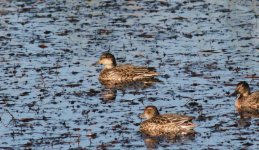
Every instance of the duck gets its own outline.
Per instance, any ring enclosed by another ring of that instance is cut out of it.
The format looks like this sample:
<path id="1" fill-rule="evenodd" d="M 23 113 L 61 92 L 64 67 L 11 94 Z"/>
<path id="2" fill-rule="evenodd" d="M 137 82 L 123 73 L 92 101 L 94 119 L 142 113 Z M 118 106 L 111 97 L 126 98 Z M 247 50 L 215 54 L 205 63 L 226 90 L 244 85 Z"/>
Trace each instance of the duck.
<path id="1" fill-rule="evenodd" d="M 186 135 L 190 133 L 194 133 L 194 128 L 197 126 L 191 121 L 195 118 L 194 117 L 182 115 L 180 114 L 160 114 L 156 106 L 146 106 L 143 113 L 138 116 L 141 118 L 147 119 L 146 120 L 140 123 L 140 132 L 146 134 L 144 135 L 153 136 L 177 136 Z"/>
<path id="2" fill-rule="evenodd" d="M 98 62 L 96 63 L 99 64 L 104 65 L 104 67 L 100 73 L 99 78 L 100 81 L 105 82 L 114 82 L 118 83 L 127 82 L 137 81 L 141 80 L 154 78 L 156 76 L 160 74 L 155 71 L 155 68 L 148 67 L 136 66 L 129 64 L 125 64 L 117 65 L 116 60 L 113 54 L 112 54 L 108 52 L 104 52 L 100 57 Z"/>
<path id="3" fill-rule="evenodd" d="M 242 81 L 238 83 L 235 90 L 231 95 L 238 95 L 235 102 L 235 105 L 237 109 L 259 109 L 259 91 L 251 92 L 250 89 L 248 82 Z"/>

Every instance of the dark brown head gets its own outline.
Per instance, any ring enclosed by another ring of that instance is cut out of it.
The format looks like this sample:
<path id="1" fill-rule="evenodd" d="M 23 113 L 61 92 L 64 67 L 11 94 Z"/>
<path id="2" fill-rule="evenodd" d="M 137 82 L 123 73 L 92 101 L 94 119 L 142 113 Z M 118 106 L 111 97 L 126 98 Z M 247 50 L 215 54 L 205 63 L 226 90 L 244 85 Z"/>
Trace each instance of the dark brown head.
<path id="1" fill-rule="evenodd" d="M 153 106 L 147 106 L 144 111 L 144 113 L 140 114 L 139 117 L 142 118 L 149 119 L 158 115 L 159 115 L 159 113 L 157 109 L 157 107 Z"/>
<path id="2" fill-rule="evenodd" d="M 116 66 L 116 62 L 115 58 L 111 53 L 107 52 L 105 53 L 103 53 L 100 58 L 98 62 L 100 64 L 104 65 L 106 69 L 110 69 Z"/>
<path id="3" fill-rule="evenodd" d="M 236 87 L 235 92 L 232 94 L 230 95 L 235 95 L 240 94 L 240 96 L 248 96 L 250 93 L 250 88 L 247 82 L 243 81 L 242 81 L 238 83 Z"/>

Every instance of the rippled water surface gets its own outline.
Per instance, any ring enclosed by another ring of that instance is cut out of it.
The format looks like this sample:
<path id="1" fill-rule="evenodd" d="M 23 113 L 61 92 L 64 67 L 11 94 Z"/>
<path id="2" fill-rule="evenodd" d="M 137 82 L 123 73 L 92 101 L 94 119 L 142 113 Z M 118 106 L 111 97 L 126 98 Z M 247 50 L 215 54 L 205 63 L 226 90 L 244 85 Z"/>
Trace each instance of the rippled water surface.
<path id="1" fill-rule="evenodd" d="M 1 0 L 0 5 L 0 139 L 0 149 L 10 148 L 57 149 L 79 148 L 94 149 L 145 149 L 149 148 L 168 149 L 259 149 L 259 119 L 255 117 L 249 118 L 240 118 L 234 106 L 235 97 L 225 97 L 226 93 L 233 92 L 237 83 L 243 80 L 248 82 L 253 90 L 259 90 L 259 4 L 256 0 L 219 1 L 209 0 L 142 0 L 108 0 L 104 1 L 94 0 L 59 0 L 55 1 L 41 0 Z M 102 66 L 93 65 L 104 51 L 109 51 L 116 56 L 118 63 L 131 63 L 137 65 L 156 67 L 161 75 L 157 78 L 162 81 L 147 87 L 112 90 L 107 89 L 98 82 L 98 75 Z M 137 115 L 148 105 L 154 105 L 161 109 L 161 113 L 178 113 L 197 117 L 194 121 L 197 125 L 195 137 L 188 137 L 176 140 L 156 139 L 142 136 L 138 131 L 140 120 Z M 115 100 L 107 100 L 104 95 L 110 91 Z"/>

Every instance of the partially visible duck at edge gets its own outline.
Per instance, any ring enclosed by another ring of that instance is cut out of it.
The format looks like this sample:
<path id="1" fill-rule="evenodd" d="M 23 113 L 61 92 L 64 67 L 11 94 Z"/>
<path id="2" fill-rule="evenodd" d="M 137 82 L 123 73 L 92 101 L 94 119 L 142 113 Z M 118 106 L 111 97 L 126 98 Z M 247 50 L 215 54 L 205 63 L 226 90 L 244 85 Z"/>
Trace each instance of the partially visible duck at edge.
<path id="1" fill-rule="evenodd" d="M 231 96 L 234 95 L 238 95 L 237 99 L 236 100 L 235 105 L 237 108 L 238 109 L 248 108 L 253 109 L 259 109 L 259 91 L 256 91 L 251 93 L 250 88 L 247 82 L 243 81 L 242 81 L 237 84 L 235 91 Z"/>
<path id="2" fill-rule="evenodd" d="M 99 76 L 99 80 L 104 81 L 122 82 L 126 82 L 142 80 L 145 79 L 152 78 L 158 75 L 154 68 L 143 67 L 131 65 L 129 64 L 117 65 L 115 57 L 110 53 L 107 52 L 102 54 L 98 62 L 98 64 L 100 64 L 104 65 L 104 67 Z"/>
<path id="3" fill-rule="evenodd" d="M 140 118 L 145 118 L 146 120 L 141 123 L 140 126 L 140 131 L 145 134 L 151 136 L 161 136 L 165 135 L 167 136 L 174 135 L 178 136 L 179 135 L 186 135 L 189 133 L 194 133 L 193 129 L 194 129 L 196 125 L 191 121 L 195 118 L 193 117 L 177 114 L 164 114 L 160 115 L 158 110 L 157 107 L 153 106 L 147 106 L 144 111 L 144 113 L 139 115 Z"/>

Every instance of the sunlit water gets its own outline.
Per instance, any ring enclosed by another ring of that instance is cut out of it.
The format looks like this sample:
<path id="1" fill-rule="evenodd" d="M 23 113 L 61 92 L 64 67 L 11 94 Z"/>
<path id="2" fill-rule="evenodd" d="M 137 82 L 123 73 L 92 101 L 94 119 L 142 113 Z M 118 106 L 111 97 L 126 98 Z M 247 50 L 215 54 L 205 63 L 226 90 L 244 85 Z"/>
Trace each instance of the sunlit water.
<path id="1" fill-rule="evenodd" d="M 179 113 L 197 117 L 195 121 L 197 125 L 195 137 L 179 139 L 175 141 L 160 140 L 156 144 L 157 149 L 255 149 L 259 147 L 258 126 L 259 118 L 241 119 L 234 107 L 235 97 L 226 97 L 225 93 L 234 91 L 235 86 L 239 81 L 246 80 L 254 91 L 259 89 L 259 52 L 258 1 L 254 0 L 250 1 L 243 0 L 235 1 L 216 1 L 210 0 L 198 1 L 194 0 L 184 1 L 179 0 L 141 1 L 128 0 L 106 1 L 63 0 L 53 1 L 36 0 L 20 1 L 2 0 L 0 4 L 0 92 L 0 148 L 66 149 L 70 148 L 103 149 L 146 149 L 144 138 L 138 131 L 140 120 L 137 115 L 148 105 L 154 105 L 161 109 L 161 113 Z M 162 81 L 146 88 L 119 90 L 116 93 L 116 100 L 104 101 L 101 95 L 105 88 L 98 82 L 98 75 L 102 67 L 93 65 L 104 51 L 109 51 L 116 56 L 119 63 L 130 63 L 138 65 L 156 67 L 161 74 L 158 78 Z"/>

